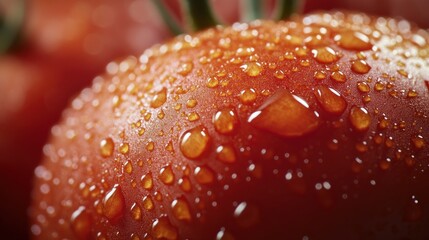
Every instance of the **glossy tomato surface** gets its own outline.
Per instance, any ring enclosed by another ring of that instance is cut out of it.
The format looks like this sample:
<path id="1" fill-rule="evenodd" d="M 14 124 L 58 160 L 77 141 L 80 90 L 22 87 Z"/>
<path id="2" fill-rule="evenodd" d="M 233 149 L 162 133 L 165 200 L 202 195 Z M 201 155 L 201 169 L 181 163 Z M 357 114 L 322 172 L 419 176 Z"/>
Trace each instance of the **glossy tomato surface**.
<path id="1" fill-rule="evenodd" d="M 356 13 L 332 12 L 300 16 L 286 22 L 257 21 L 210 29 L 193 35 L 182 35 L 164 44 L 152 47 L 139 56 L 109 63 L 106 73 L 96 78 L 91 88 L 84 89 L 64 113 L 61 122 L 52 129 L 52 138 L 44 148 L 44 161 L 36 170 L 36 180 L 31 211 L 31 231 L 34 239 L 265 239 L 428 239 L 428 178 L 427 171 L 429 151 L 427 145 L 429 134 L 428 33 L 412 26 L 408 22 Z"/>

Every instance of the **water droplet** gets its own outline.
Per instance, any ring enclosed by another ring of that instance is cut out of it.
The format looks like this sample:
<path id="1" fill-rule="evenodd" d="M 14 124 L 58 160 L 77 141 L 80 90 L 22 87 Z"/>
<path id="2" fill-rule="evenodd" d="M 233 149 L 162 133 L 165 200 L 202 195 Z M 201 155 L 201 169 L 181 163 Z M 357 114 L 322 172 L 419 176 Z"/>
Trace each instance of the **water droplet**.
<path id="1" fill-rule="evenodd" d="M 196 127 L 191 129 L 187 131 L 181 136 L 180 145 L 180 149 L 184 156 L 190 159 L 196 159 L 200 157 L 207 149 L 209 146 L 210 137 L 208 134 L 206 129 L 202 126 L 198 126 Z"/>
<path id="2" fill-rule="evenodd" d="M 121 143 L 119 147 L 119 151 L 120 153 L 126 155 L 124 154 L 128 154 L 129 150 L 129 144 L 127 143 Z"/>
<path id="3" fill-rule="evenodd" d="M 227 108 L 222 110 L 217 111 L 213 117 L 213 123 L 216 131 L 222 134 L 229 134 L 233 132 L 237 127 L 239 122 L 236 113 L 231 109 Z"/>
<path id="4" fill-rule="evenodd" d="M 363 74 L 368 73 L 370 71 L 371 67 L 363 60 L 354 60 L 356 61 L 352 61 L 351 69 L 356 73 Z"/>
<path id="5" fill-rule="evenodd" d="M 362 33 L 354 31 L 346 31 L 344 32 L 339 34 L 334 37 L 334 40 L 338 42 L 336 43 L 341 47 L 348 50 L 363 51 L 372 49 L 372 45 L 368 36 Z"/>
<path id="6" fill-rule="evenodd" d="M 70 221 L 73 232 L 78 239 L 89 239 L 92 228 L 92 222 L 91 215 L 87 212 L 85 207 L 84 206 L 80 206 L 79 208 L 72 213 Z"/>
<path id="7" fill-rule="evenodd" d="M 189 99 L 188 101 L 187 99 L 186 106 L 186 107 L 190 108 L 194 108 L 197 104 L 198 103 L 197 100 L 193 99 Z"/>
<path id="8" fill-rule="evenodd" d="M 143 188 L 147 190 L 151 190 L 153 187 L 153 180 L 152 175 L 150 172 L 146 174 L 141 177 L 141 181 Z"/>
<path id="9" fill-rule="evenodd" d="M 280 90 L 267 99 L 265 101 L 258 109 L 249 116 L 248 122 L 254 126 L 285 137 L 296 137 L 305 135 L 317 129 L 320 123 L 318 114 L 310 109 L 308 104 L 301 98 L 285 90 Z"/>
<path id="10" fill-rule="evenodd" d="M 221 231 L 220 229 L 216 236 L 216 240 L 235 240 L 235 239 L 232 234 L 225 230 L 225 228 L 221 228 Z"/>
<path id="11" fill-rule="evenodd" d="M 132 163 L 130 161 L 126 161 L 123 166 L 123 171 L 129 174 L 131 174 L 133 170 Z"/>
<path id="12" fill-rule="evenodd" d="M 328 47 L 324 47 L 320 48 L 312 50 L 313 55 L 317 62 L 325 64 L 336 62 L 338 59 L 338 57 L 336 53 L 332 48 Z"/>
<path id="13" fill-rule="evenodd" d="M 317 80 L 324 80 L 326 77 L 326 73 L 323 71 L 318 71 L 320 70 L 314 72 L 314 78 Z"/>
<path id="14" fill-rule="evenodd" d="M 193 220 L 190 212 L 189 205 L 187 201 L 184 197 L 180 197 L 172 201 L 171 206 L 173 214 L 178 220 L 189 221 Z"/>
<path id="15" fill-rule="evenodd" d="M 256 62 L 249 62 L 251 63 L 244 64 L 240 67 L 248 76 L 255 77 L 260 75 L 263 70 L 263 68 L 261 64 Z"/>
<path id="16" fill-rule="evenodd" d="M 164 88 L 162 90 L 155 94 L 155 95 L 152 99 L 150 105 L 153 108 L 158 108 L 160 107 L 166 102 L 167 98 L 167 90 L 168 89 Z"/>
<path id="17" fill-rule="evenodd" d="M 183 63 L 179 66 L 178 71 L 179 74 L 183 76 L 187 76 L 193 69 L 193 63 L 191 62 L 186 62 L 188 63 Z"/>
<path id="18" fill-rule="evenodd" d="M 213 183 L 215 179 L 215 175 L 214 171 L 210 168 L 206 166 L 202 166 L 200 167 L 196 167 L 194 171 L 194 175 L 196 180 L 201 184 L 209 184 Z"/>
<path id="19" fill-rule="evenodd" d="M 178 233 L 177 229 L 173 226 L 172 226 L 166 215 L 155 220 L 152 225 L 151 230 L 152 236 L 157 239 L 173 240 L 178 239 Z"/>
<path id="20" fill-rule="evenodd" d="M 252 226 L 256 224 L 259 220 L 259 212 L 258 208 L 254 205 L 246 202 L 240 202 L 242 203 L 238 204 L 234 211 L 234 217 L 237 223 L 242 227 L 247 228 Z"/>
<path id="21" fill-rule="evenodd" d="M 229 145 L 230 144 L 226 144 L 224 145 L 220 145 L 216 150 L 216 158 L 220 161 L 224 163 L 234 163 L 236 160 L 236 154 L 234 149 L 233 146 Z"/>
<path id="22" fill-rule="evenodd" d="M 384 158 L 386 159 L 382 159 L 379 163 L 379 165 L 380 169 L 385 171 L 389 169 L 391 165 L 391 159 L 389 158 Z"/>
<path id="23" fill-rule="evenodd" d="M 370 87 L 368 83 L 364 82 L 357 82 L 357 88 L 360 92 L 364 93 L 368 93 L 370 91 Z"/>
<path id="24" fill-rule="evenodd" d="M 155 145 L 153 141 L 149 141 L 146 145 L 146 150 L 147 150 L 151 152 L 154 150 Z"/>
<path id="25" fill-rule="evenodd" d="M 133 218 L 133 219 L 137 221 L 141 220 L 142 216 L 142 211 L 139 205 L 137 204 L 139 203 L 133 203 L 133 205 L 131 207 L 130 211 Z"/>
<path id="26" fill-rule="evenodd" d="M 374 89 L 377 91 L 381 91 L 385 89 L 385 83 L 379 80 L 375 82 Z"/>
<path id="27" fill-rule="evenodd" d="M 417 91 L 413 89 L 409 89 L 407 95 L 408 98 L 414 98 L 418 96 L 418 92 Z"/>
<path id="28" fill-rule="evenodd" d="M 219 80 L 215 77 L 210 77 L 207 81 L 206 86 L 210 88 L 214 88 L 218 86 L 219 84 Z"/>
<path id="29" fill-rule="evenodd" d="M 248 88 L 241 91 L 239 95 L 240 102 L 244 104 L 250 105 L 254 103 L 257 97 L 257 95 L 256 91 L 252 88 Z"/>
<path id="30" fill-rule="evenodd" d="M 192 112 L 188 114 L 187 119 L 191 122 L 193 122 L 199 120 L 200 118 L 199 114 L 196 112 Z"/>
<path id="31" fill-rule="evenodd" d="M 340 71 L 335 71 L 331 73 L 331 79 L 332 79 L 337 82 L 342 83 L 346 82 L 346 77 L 344 73 Z"/>
<path id="32" fill-rule="evenodd" d="M 423 137 L 424 136 L 418 135 L 417 135 L 413 137 L 412 136 L 411 141 L 413 145 L 416 149 L 421 149 L 425 147 L 425 141 Z"/>
<path id="33" fill-rule="evenodd" d="M 100 153 L 102 157 L 108 157 L 112 156 L 114 149 L 114 144 L 113 140 L 109 137 L 110 138 L 106 138 L 100 141 Z"/>
<path id="34" fill-rule="evenodd" d="M 188 177 L 185 176 L 180 179 L 179 179 L 178 183 L 181 189 L 185 192 L 190 192 L 192 189 L 192 185 Z"/>
<path id="35" fill-rule="evenodd" d="M 161 168 L 160 172 L 159 173 L 159 178 L 164 184 L 168 185 L 172 185 L 174 182 L 175 177 L 172 169 L 171 166 L 168 165 L 168 166 Z"/>
<path id="36" fill-rule="evenodd" d="M 350 111 L 349 118 L 350 121 L 354 129 L 358 131 L 364 131 L 368 130 L 369 127 L 371 122 L 371 118 L 366 108 L 353 106 Z"/>
<path id="37" fill-rule="evenodd" d="M 104 216 L 108 218 L 111 221 L 115 221 L 119 219 L 123 214 L 124 213 L 125 201 L 122 191 L 118 184 L 117 184 L 109 191 L 108 191 L 103 199 L 103 212 Z"/>
<path id="38" fill-rule="evenodd" d="M 325 111 L 332 114 L 342 114 L 346 108 L 347 104 L 343 97 L 340 94 L 340 93 L 335 90 L 324 85 L 321 85 L 316 87 L 314 94 L 315 94 L 317 100 Z"/>
<path id="39" fill-rule="evenodd" d="M 143 198 L 142 203 L 143 208 L 147 210 L 148 211 L 150 211 L 154 209 L 154 203 L 151 197 L 151 196 L 148 195 Z"/>

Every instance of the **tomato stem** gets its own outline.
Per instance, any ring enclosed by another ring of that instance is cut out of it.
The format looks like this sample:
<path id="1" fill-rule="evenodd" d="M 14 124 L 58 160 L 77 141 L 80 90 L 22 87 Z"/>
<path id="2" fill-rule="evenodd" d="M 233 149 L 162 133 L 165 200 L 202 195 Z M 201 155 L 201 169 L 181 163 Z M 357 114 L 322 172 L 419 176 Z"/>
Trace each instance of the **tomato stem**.
<path id="1" fill-rule="evenodd" d="M 6 10 L 12 9 L 11 10 L 0 13 L 0 54 L 5 53 L 10 50 L 17 45 L 19 41 L 22 28 L 24 22 L 25 10 L 25 0 L 17 0 L 13 5 L 13 6 Z"/>
<path id="2" fill-rule="evenodd" d="M 177 20 L 173 18 L 170 12 L 164 5 L 162 2 L 162 0 L 151 0 L 153 4 L 154 4 L 161 16 L 161 17 L 169 29 L 171 33 L 175 34 L 173 35 L 178 35 L 183 33 L 184 32 L 182 28 L 177 24 Z"/>
<path id="3" fill-rule="evenodd" d="M 196 31 L 201 30 L 220 24 L 216 19 L 214 15 L 211 10 L 210 4 L 209 4 L 208 0 L 182 0 L 182 6 L 184 13 L 184 15 L 187 19 L 187 23 L 191 31 Z"/>
<path id="4" fill-rule="evenodd" d="M 242 12 L 241 13 L 242 17 L 241 18 L 242 21 L 249 21 L 257 19 L 260 19 L 264 17 L 263 14 L 263 5 L 261 0 L 242 0 L 241 3 L 242 6 L 241 7 Z"/>
<path id="5" fill-rule="evenodd" d="M 276 6 L 277 12 L 275 18 L 277 20 L 287 19 L 292 14 L 297 12 L 303 4 L 304 0 L 277 0 L 277 2 Z"/>

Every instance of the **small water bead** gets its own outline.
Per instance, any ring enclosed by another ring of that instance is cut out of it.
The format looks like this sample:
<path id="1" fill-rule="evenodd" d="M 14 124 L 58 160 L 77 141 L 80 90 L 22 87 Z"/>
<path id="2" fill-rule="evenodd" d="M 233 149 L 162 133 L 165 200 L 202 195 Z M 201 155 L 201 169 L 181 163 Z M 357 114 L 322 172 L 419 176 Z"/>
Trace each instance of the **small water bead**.
<path id="1" fill-rule="evenodd" d="M 182 63 L 179 67 L 178 69 L 178 73 L 183 76 L 187 76 L 193 69 L 193 63 L 191 62 L 185 62 L 187 63 Z"/>
<path id="2" fill-rule="evenodd" d="M 192 189 L 192 185 L 188 177 L 185 176 L 180 179 L 179 179 L 178 183 L 181 189 L 185 192 L 190 192 Z"/>
<path id="3" fill-rule="evenodd" d="M 385 83 L 379 80 L 377 81 L 376 81 L 374 85 L 374 89 L 377 91 L 381 91 L 385 89 Z"/>
<path id="4" fill-rule="evenodd" d="M 356 73 L 360 74 L 364 74 L 369 72 L 371 68 L 367 63 L 366 61 L 362 60 L 355 60 L 353 61 L 352 62 L 351 69 Z"/>
<path id="5" fill-rule="evenodd" d="M 111 221 L 115 221 L 117 220 L 123 215 L 125 206 L 125 201 L 121 188 L 116 184 L 111 190 L 107 192 L 102 202 L 103 206 L 103 215 L 109 219 Z"/>
<path id="6" fill-rule="evenodd" d="M 249 62 L 251 63 L 243 64 L 240 68 L 249 76 L 254 77 L 258 76 L 262 73 L 263 69 L 263 67 L 260 63 L 256 62 Z"/>
<path id="7" fill-rule="evenodd" d="M 424 148 L 426 144 L 424 139 L 423 136 L 419 135 L 417 135 L 413 137 L 412 136 L 411 141 L 415 149 L 420 149 Z"/>
<path id="8" fill-rule="evenodd" d="M 370 91 L 370 87 L 368 83 L 364 82 L 357 82 L 357 89 L 362 93 L 368 93 Z"/>
<path id="9" fill-rule="evenodd" d="M 337 82 L 342 83 L 346 82 L 346 76 L 343 72 L 339 71 L 335 71 L 331 73 L 331 79 L 332 79 Z"/>
<path id="10" fill-rule="evenodd" d="M 176 228 L 172 225 L 166 216 L 162 216 L 154 221 L 152 224 L 151 229 L 151 235 L 156 239 L 174 240 L 178 239 L 178 232 Z"/>
<path id="11" fill-rule="evenodd" d="M 174 216 L 179 220 L 185 221 L 189 221 L 188 222 L 192 220 L 192 218 L 188 202 L 187 201 L 184 197 L 180 197 L 172 201 L 171 206 L 172 211 Z"/>
<path id="12" fill-rule="evenodd" d="M 418 92 L 417 91 L 413 89 L 409 89 L 407 93 L 407 97 L 410 98 L 414 98 L 418 96 Z"/>
<path id="13" fill-rule="evenodd" d="M 234 110 L 230 109 L 231 108 L 227 108 L 218 111 L 214 114 L 212 122 L 213 122 L 216 131 L 222 134 L 228 134 L 233 133 L 236 129 L 239 123 L 237 116 L 237 115 Z"/>
<path id="14" fill-rule="evenodd" d="M 108 137 L 110 138 L 106 138 L 100 141 L 100 152 L 101 156 L 106 158 L 111 156 L 113 155 L 114 147 L 114 143 L 112 139 L 112 138 Z"/>
<path id="15" fill-rule="evenodd" d="M 389 127 L 390 123 L 386 117 L 383 117 L 379 120 L 378 124 L 378 128 L 381 130 L 383 130 Z"/>
<path id="16" fill-rule="evenodd" d="M 158 108 L 160 107 L 166 102 L 167 98 L 167 90 L 168 89 L 164 88 L 163 89 L 156 93 L 154 97 L 152 99 L 150 105 L 153 108 Z"/>
<path id="17" fill-rule="evenodd" d="M 234 163 L 236 160 L 236 154 L 234 149 L 233 146 L 229 145 L 230 144 L 226 144 L 224 145 L 220 145 L 216 150 L 216 159 L 224 163 Z"/>
<path id="18" fill-rule="evenodd" d="M 79 239 L 89 239 L 92 228 L 92 219 L 90 214 L 89 214 L 84 206 L 80 206 L 78 209 L 73 212 L 70 219 L 71 225 L 72 230 L 75 236 Z"/>
<path id="19" fill-rule="evenodd" d="M 153 210 L 155 206 L 154 207 L 154 203 L 150 195 L 148 195 L 144 197 L 142 201 L 142 205 L 145 210 L 149 211 Z"/>
<path id="20" fill-rule="evenodd" d="M 203 184 L 210 184 L 214 182 L 215 180 L 215 174 L 213 170 L 207 166 L 198 166 L 200 167 L 196 167 L 194 171 L 194 176 L 198 183 Z"/>
<path id="21" fill-rule="evenodd" d="M 219 85 L 219 81 L 217 77 L 210 77 L 207 81 L 206 86 L 210 88 L 214 88 L 218 86 Z"/>
<path id="22" fill-rule="evenodd" d="M 265 100 L 265 102 L 254 112 L 249 116 L 248 121 L 251 125 L 285 137 L 296 137 L 305 135 L 316 130 L 319 126 L 320 122 L 318 113 L 310 109 L 310 108 L 307 102 L 301 98 L 285 90 L 278 90 L 275 94 Z"/>
<path id="23" fill-rule="evenodd" d="M 161 169 L 159 173 L 159 178 L 164 184 L 168 185 L 172 185 L 174 183 L 175 177 L 175 176 L 172 169 L 170 165 L 167 166 L 162 168 Z"/>
<path id="24" fill-rule="evenodd" d="M 304 67 L 306 67 L 310 66 L 310 61 L 307 59 L 304 59 L 300 60 L 299 64 Z"/>
<path id="25" fill-rule="evenodd" d="M 345 31 L 335 36 L 334 39 L 340 47 L 345 48 L 343 49 L 349 50 L 362 51 L 369 50 L 373 47 L 368 36 L 360 32 L 352 31 Z"/>
<path id="26" fill-rule="evenodd" d="M 324 80 L 326 77 L 326 72 L 324 71 L 318 70 L 314 72 L 314 78 L 317 80 Z"/>
<path id="27" fill-rule="evenodd" d="M 196 112 L 192 112 L 188 114 L 187 117 L 188 121 L 193 122 L 199 120 L 200 118 L 199 114 Z"/>
<path id="28" fill-rule="evenodd" d="M 241 91 L 239 95 L 239 99 L 241 103 L 249 105 L 254 103 L 257 97 L 257 95 L 256 91 L 252 88 L 248 88 Z"/>
<path id="29" fill-rule="evenodd" d="M 121 143 L 119 147 L 119 151 L 120 153 L 126 155 L 124 154 L 128 154 L 129 150 L 129 144 L 127 143 Z"/>
<path id="30" fill-rule="evenodd" d="M 324 48 L 320 48 L 312 50 L 313 55 L 317 62 L 318 61 L 320 63 L 327 64 L 335 62 L 338 60 L 338 57 L 336 53 L 332 48 L 328 47 L 322 47 Z"/>
<path id="31" fill-rule="evenodd" d="M 238 204 L 234 211 L 233 215 L 238 225 L 242 227 L 247 228 L 255 225 L 259 220 L 259 209 L 254 205 L 247 202 L 240 202 L 242 203 Z"/>
<path id="32" fill-rule="evenodd" d="M 131 162 L 130 161 L 126 161 L 123 166 L 123 171 L 128 174 L 131 174 L 133 171 L 133 167 Z"/>
<path id="33" fill-rule="evenodd" d="M 371 118 L 366 108 L 361 107 L 353 106 L 350 111 L 349 118 L 350 122 L 355 130 L 358 131 L 364 131 L 368 130 L 371 123 Z"/>
<path id="34" fill-rule="evenodd" d="M 149 141 L 146 145 L 146 150 L 150 151 L 151 153 L 153 151 L 155 147 L 155 143 L 153 141 Z"/>
<path id="35" fill-rule="evenodd" d="M 345 110 L 347 106 L 347 104 L 345 100 L 340 94 L 340 93 L 335 90 L 324 85 L 320 85 L 315 88 L 315 89 L 314 93 L 316 97 L 317 100 L 324 110 L 329 113 L 338 115 L 343 113 Z"/>
<path id="36" fill-rule="evenodd" d="M 137 204 L 139 203 L 133 203 L 133 204 L 130 209 L 131 214 L 134 220 L 139 221 L 142 219 L 142 211 L 139 205 Z"/>
<path id="37" fill-rule="evenodd" d="M 197 104 L 198 103 L 196 99 L 188 99 L 186 103 L 186 107 L 189 108 L 194 108 Z"/>
<path id="38" fill-rule="evenodd" d="M 278 79 L 284 79 L 285 77 L 285 73 L 281 70 L 276 70 L 273 75 L 275 77 Z"/>
<path id="39" fill-rule="evenodd" d="M 151 190 L 153 187 L 153 178 L 151 173 L 150 172 L 146 174 L 141 177 L 141 179 L 142 187 L 147 190 Z"/>
<path id="40" fill-rule="evenodd" d="M 206 129 L 202 126 L 198 126 L 196 127 L 191 129 L 183 133 L 181 137 L 180 144 L 180 149 L 183 155 L 188 158 L 191 159 L 196 159 L 198 158 L 208 149 L 209 145 L 210 137 L 208 134 Z"/>

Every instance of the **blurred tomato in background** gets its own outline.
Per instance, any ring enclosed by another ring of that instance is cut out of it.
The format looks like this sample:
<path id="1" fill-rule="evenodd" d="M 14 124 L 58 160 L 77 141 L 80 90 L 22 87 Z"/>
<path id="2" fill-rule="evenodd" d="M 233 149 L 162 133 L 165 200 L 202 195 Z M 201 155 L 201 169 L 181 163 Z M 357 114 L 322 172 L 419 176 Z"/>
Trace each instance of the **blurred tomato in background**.
<path id="1" fill-rule="evenodd" d="M 18 17 L 20 11 L 25 10 L 24 21 L 21 26 L 12 26 L 12 29 L 20 30 L 19 40 L 9 52 L 0 55 L 0 221 L 1 235 L 9 239 L 26 239 L 28 230 L 26 213 L 30 195 L 33 170 L 38 163 L 44 144 L 47 140 L 51 126 L 57 122 L 63 109 L 71 98 L 81 89 L 90 84 L 93 77 L 102 72 L 109 61 L 132 54 L 137 56 L 153 44 L 160 42 L 171 36 L 154 7 L 149 0 L 69 0 L 65 1 L 45 0 L 0 0 L 0 26 L 2 30 L 11 25 L 5 19 Z M 359 1 L 345 0 L 307 0 L 303 12 L 318 10 L 341 9 L 364 11 L 368 13 L 404 17 L 417 23 L 422 27 L 429 27 L 429 16 L 424 12 L 429 6 L 429 2 L 422 0 L 385 0 L 379 1 L 363 0 Z M 213 0 L 213 7 L 226 24 L 239 19 L 239 1 Z M 170 8 L 177 16 L 179 12 L 178 0 L 167 1 Z M 271 6 L 274 6 L 274 0 L 270 0 Z M 19 5 L 24 1 L 24 6 Z"/>

